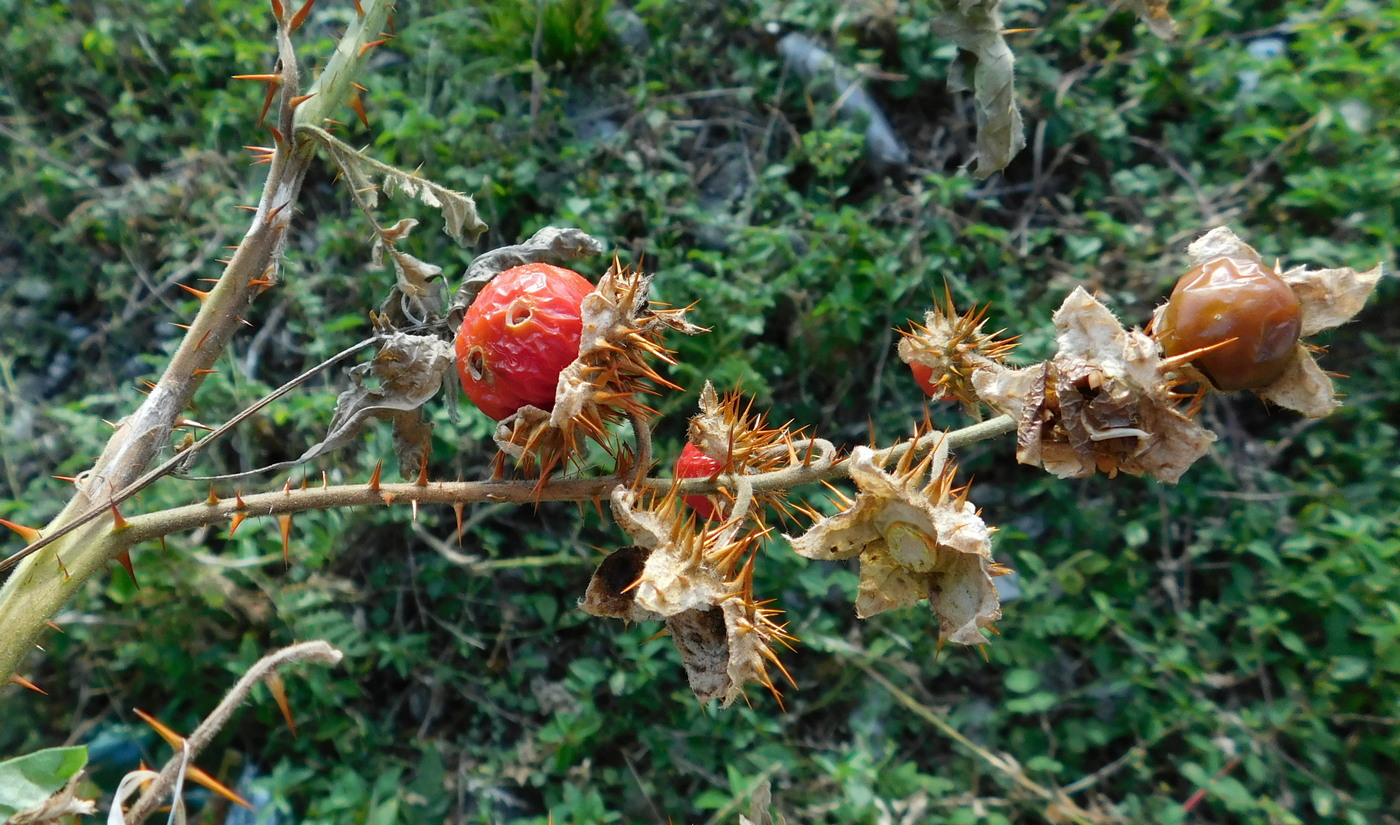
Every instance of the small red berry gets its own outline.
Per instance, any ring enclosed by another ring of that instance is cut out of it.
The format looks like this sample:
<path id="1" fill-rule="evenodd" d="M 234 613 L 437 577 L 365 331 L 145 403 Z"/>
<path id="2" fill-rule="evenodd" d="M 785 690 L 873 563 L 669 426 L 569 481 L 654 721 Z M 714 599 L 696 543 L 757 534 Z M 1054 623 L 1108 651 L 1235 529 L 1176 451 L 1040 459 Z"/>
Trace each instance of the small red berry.
<path id="1" fill-rule="evenodd" d="M 457 369 L 464 391 L 480 409 L 495 420 L 504 420 L 526 405 L 548 410 L 553 408 L 559 375 L 578 355 L 582 327 L 581 300 L 593 291 L 593 284 L 574 271 L 548 264 L 532 263 L 505 270 L 492 279 L 467 309 L 455 341 Z"/>
<path id="2" fill-rule="evenodd" d="M 1157 336 L 1168 358 L 1210 348 L 1190 361 L 1219 390 L 1257 389 L 1277 380 L 1294 358 L 1301 328 L 1300 303 L 1288 285 L 1278 275 L 1258 262 L 1241 258 L 1218 258 L 1191 269 L 1177 282 L 1157 328 Z"/>
<path id="3" fill-rule="evenodd" d="M 723 468 L 722 462 L 704 453 L 692 443 L 687 443 L 676 462 L 674 472 L 676 478 L 711 478 Z M 712 497 L 704 495 L 686 495 L 683 500 L 703 519 L 712 520 L 719 514 L 719 510 Z"/>
<path id="4" fill-rule="evenodd" d="M 945 393 L 943 389 L 933 382 L 933 368 L 914 362 L 909 365 L 914 378 L 917 383 L 929 397 L 935 400 L 949 400 L 950 396 Z"/>

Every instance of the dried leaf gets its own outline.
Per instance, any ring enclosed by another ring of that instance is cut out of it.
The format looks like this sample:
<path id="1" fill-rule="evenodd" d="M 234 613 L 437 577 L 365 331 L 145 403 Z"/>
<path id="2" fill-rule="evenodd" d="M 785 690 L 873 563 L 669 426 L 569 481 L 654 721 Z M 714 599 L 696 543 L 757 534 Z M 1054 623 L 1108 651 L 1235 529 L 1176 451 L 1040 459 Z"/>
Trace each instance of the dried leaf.
<path id="1" fill-rule="evenodd" d="M 360 199 L 364 208 L 373 208 L 377 203 L 377 188 L 371 181 L 370 174 L 380 175 L 385 195 L 400 192 L 440 211 L 444 219 L 444 230 L 457 244 L 472 245 L 487 228 L 477 214 L 474 199 L 464 193 L 453 191 L 421 176 L 398 169 L 361 153 L 324 130 L 311 125 L 298 125 L 298 132 L 314 139 L 328 151 Z"/>
<path id="2" fill-rule="evenodd" d="M 400 463 L 400 473 L 405 478 L 416 478 L 431 449 L 432 424 L 424 419 L 420 407 L 440 391 L 443 379 L 454 362 L 454 354 L 450 345 L 435 337 L 392 332 L 386 338 L 372 362 L 348 370 L 355 385 L 340 394 L 327 436 L 289 465 L 304 463 L 341 447 L 351 440 L 366 420 L 373 417 L 394 421 L 395 451 Z M 378 386 L 370 387 L 363 384 L 367 374 L 378 378 Z"/>
<path id="3" fill-rule="evenodd" d="M 941 14 L 934 19 L 933 27 L 936 34 L 952 41 L 973 61 L 972 84 L 977 120 L 975 175 L 983 179 L 1004 168 L 1025 145 L 1024 127 L 1016 98 L 1014 79 L 1014 55 L 1002 34 L 1003 25 L 1000 13 L 1000 0 L 941 0 Z M 956 90 L 967 86 L 956 75 L 949 82 Z"/>

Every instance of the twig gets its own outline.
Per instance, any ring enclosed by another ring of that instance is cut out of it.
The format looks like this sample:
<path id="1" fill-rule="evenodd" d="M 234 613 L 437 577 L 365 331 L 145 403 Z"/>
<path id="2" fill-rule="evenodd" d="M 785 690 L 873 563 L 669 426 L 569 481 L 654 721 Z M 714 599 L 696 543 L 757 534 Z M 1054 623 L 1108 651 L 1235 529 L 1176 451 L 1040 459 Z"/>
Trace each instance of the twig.
<path id="1" fill-rule="evenodd" d="M 138 825 L 154 811 L 182 773 L 181 762 L 193 761 L 227 723 L 234 712 L 243 703 L 254 686 L 281 667 L 293 663 L 310 661 L 331 665 L 339 664 L 344 654 L 326 642 L 317 640 L 293 645 L 263 657 L 250 668 L 216 707 L 184 742 L 182 752 L 168 761 L 157 777 L 127 813 L 126 822 L 130 825 Z"/>
<path id="2" fill-rule="evenodd" d="M 856 664 L 871 678 L 882 686 L 903 706 L 985 762 L 1016 785 L 1054 806 L 1058 815 L 1081 825 L 1094 825 L 1099 819 L 1081 808 L 1062 791 L 1049 789 L 1031 780 L 1018 765 L 976 744 L 946 722 L 942 717 L 896 686 L 867 662 L 857 660 Z"/>

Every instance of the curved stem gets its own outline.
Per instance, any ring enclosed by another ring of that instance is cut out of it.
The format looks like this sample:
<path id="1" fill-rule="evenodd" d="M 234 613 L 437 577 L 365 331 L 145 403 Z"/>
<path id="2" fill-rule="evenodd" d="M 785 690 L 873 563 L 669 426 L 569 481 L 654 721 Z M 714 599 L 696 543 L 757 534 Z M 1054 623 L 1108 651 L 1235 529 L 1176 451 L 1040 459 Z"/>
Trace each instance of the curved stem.
<path id="1" fill-rule="evenodd" d="M 246 699 L 254 686 L 281 667 L 296 662 L 309 661 L 332 665 L 339 664 L 344 654 L 326 642 L 318 640 L 296 644 L 263 657 L 244 674 L 219 704 L 183 742 L 181 752 L 171 759 L 127 813 L 124 822 L 136 824 L 143 822 L 170 791 L 183 771 L 183 764 L 190 762 L 212 741 Z"/>

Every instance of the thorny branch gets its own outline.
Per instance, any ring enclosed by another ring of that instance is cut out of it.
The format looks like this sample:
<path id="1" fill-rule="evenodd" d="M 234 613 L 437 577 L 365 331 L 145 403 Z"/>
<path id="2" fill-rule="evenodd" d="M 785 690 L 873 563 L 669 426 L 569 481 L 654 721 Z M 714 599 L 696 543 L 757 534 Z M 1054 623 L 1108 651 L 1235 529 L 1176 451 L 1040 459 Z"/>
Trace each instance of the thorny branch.
<path id="1" fill-rule="evenodd" d="M 219 704 L 184 741 L 184 748 L 168 762 L 134 805 L 126 813 L 125 822 L 129 825 L 138 825 L 147 818 L 170 792 L 185 765 L 193 761 L 224 727 L 238 708 L 244 703 L 254 686 L 268 677 L 281 667 L 298 662 L 313 662 L 329 665 L 337 665 L 343 657 L 343 653 L 326 642 L 318 640 L 295 644 L 263 657 L 244 674 Z"/>

